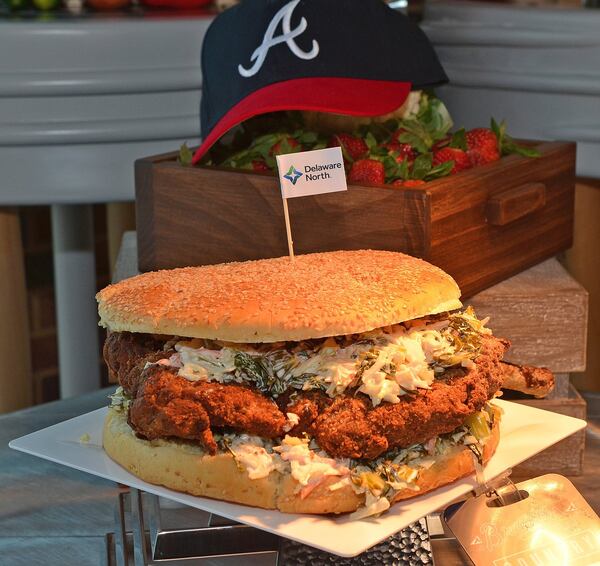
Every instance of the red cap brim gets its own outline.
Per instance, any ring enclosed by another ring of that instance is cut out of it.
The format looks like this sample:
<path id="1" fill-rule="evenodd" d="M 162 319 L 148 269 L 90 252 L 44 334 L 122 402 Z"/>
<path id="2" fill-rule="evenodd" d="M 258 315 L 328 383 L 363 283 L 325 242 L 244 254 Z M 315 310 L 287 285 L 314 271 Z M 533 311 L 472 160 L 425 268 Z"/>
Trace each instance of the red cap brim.
<path id="1" fill-rule="evenodd" d="M 290 110 L 306 110 L 360 116 L 376 116 L 391 113 L 403 104 L 411 90 L 411 83 L 405 82 L 324 77 L 295 79 L 276 83 L 255 91 L 230 109 L 217 123 L 204 140 L 193 156 L 192 163 L 197 163 L 217 140 L 233 127 L 254 116 L 270 112 Z"/>

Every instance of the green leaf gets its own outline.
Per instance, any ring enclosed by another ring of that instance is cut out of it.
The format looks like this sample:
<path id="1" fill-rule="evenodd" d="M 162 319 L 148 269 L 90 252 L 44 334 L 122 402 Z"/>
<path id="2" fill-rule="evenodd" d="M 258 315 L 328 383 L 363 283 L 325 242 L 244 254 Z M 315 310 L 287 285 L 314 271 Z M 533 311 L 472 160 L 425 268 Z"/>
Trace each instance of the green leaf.
<path id="1" fill-rule="evenodd" d="M 422 179 L 431 171 L 432 165 L 432 155 L 429 153 L 425 153 L 427 154 L 420 155 L 416 158 L 413 164 L 411 177 L 414 179 Z"/>
<path id="2" fill-rule="evenodd" d="M 541 156 L 541 153 L 536 149 L 532 147 L 528 147 L 514 143 L 512 140 L 509 142 L 505 142 L 502 153 L 504 155 L 511 154 L 515 154 L 530 158 L 536 158 Z"/>
<path id="3" fill-rule="evenodd" d="M 498 141 L 498 146 L 501 150 L 505 142 L 506 130 L 506 124 L 504 120 L 499 124 L 496 121 L 492 116 L 490 124 L 490 127 L 493 133 L 495 134 Z"/>
<path id="4" fill-rule="evenodd" d="M 432 145 L 432 140 L 425 140 L 417 134 L 408 131 L 403 133 L 398 136 L 399 142 L 408 144 L 420 153 L 427 153 Z"/>
<path id="5" fill-rule="evenodd" d="M 368 146 L 369 150 L 374 150 L 378 145 L 378 143 L 374 135 L 369 131 L 366 135 L 364 139 L 367 146 Z"/>
<path id="6" fill-rule="evenodd" d="M 419 110 L 417 113 L 417 118 L 421 119 L 423 115 L 429 111 L 430 102 L 431 98 L 435 98 L 434 95 L 427 92 L 422 92 L 422 94 L 419 103 Z"/>
<path id="7" fill-rule="evenodd" d="M 453 125 L 453 121 L 448 110 L 442 101 L 438 99 L 435 99 L 435 104 L 431 104 L 435 112 L 435 118 L 432 123 L 436 125 L 436 130 L 441 131 L 445 136 L 449 132 Z"/>
<path id="8" fill-rule="evenodd" d="M 309 131 L 303 132 L 299 135 L 294 135 L 298 142 L 302 144 L 307 144 L 305 145 L 316 143 L 318 139 L 317 133 Z"/>
<path id="9" fill-rule="evenodd" d="M 454 160 L 450 160 L 442 163 L 433 168 L 425 175 L 424 180 L 430 180 L 446 176 L 450 174 L 455 164 Z"/>
<path id="10" fill-rule="evenodd" d="M 279 142 L 287 138 L 288 134 L 277 133 L 279 134 L 269 134 L 260 136 L 253 141 L 247 151 L 256 154 L 254 155 L 259 155 L 264 158 L 270 154 L 274 145 Z"/>
<path id="11" fill-rule="evenodd" d="M 179 147 L 179 153 L 178 160 L 180 164 L 184 166 L 188 166 L 192 164 L 193 154 L 185 142 Z"/>
<path id="12" fill-rule="evenodd" d="M 429 106 L 427 111 L 418 119 L 413 118 L 401 121 L 400 127 L 407 130 L 397 137 L 400 142 L 409 143 L 421 153 L 425 153 L 429 151 L 435 142 L 445 138 L 452 124 L 452 122 L 444 106 L 436 98 Z M 443 112 L 438 114 L 438 111 L 442 108 Z"/>
<path id="13" fill-rule="evenodd" d="M 420 106 L 420 110 L 417 116 L 420 123 L 427 132 L 430 138 L 437 140 L 444 138 L 453 125 L 453 122 L 447 109 L 441 100 L 433 96 L 426 96 L 425 104 Z"/>
<path id="14" fill-rule="evenodd" d="M 465 128 L 461 128 L 453 134 L 450 142 L 449 147 L 454 148 L 460 149 L 467 152 L 468 146 L 467 148 L 466 133 Z"/>
<path id="15" fill-rule="evenodd" d="M 406 180 L 410 178 L 409 164 L 408 159 L 406 156 L 400 164 L 398 173 L 400 178 L 404 180 Z"/>
<path id="16" fill-rule="evenodd" d="M 286 154 L 291 153 L 294 151 L 294 147 L 290 144 L 287 138 L 284 138 L 280 143 L 279 141 L 278 152 L 281 154 Z"/>
<path id="17" fill-rule="evenodd" d="M 344 161 L 350 163 L 350 164 L 354 163 L 354 160 L 343 144 L 340 144 L 341 149 Z"/>
<path id="18" fill-rule="evenodd" d="M 364 124 L 358 127 L 353 134 L 365 139 L 369 134 L 374 137 L 377 143 L 383 143 L 388 141 L 392 133 L 398 128 L 399 121 L 395 119 L 393 120 L 389 120 L 385 123 L 373 122 L 369 124 Z"/>
<path id="19" fill-rule="evenodd" d="M 220 166 L 227 167 L 238 168 L 246 166 L 252 162 L 252 160 L 262 158 L 261 154 L 251 150 L 242 150 L 229 157 L 222 162 Z"/>
<path id="20" fill-rule="evenodd" d="M 408 132 L 423 138 L 428 137 L 428 132 L 424 124 L 413 118 L 407 119 L 401 121 L 400 127 L 407 132 Z"/>
<path id="21" fill-rule="evenodd" d="M 288 135 L 280 141 L 277 150 L 279 154 L 285 154 L 296 153 L 302 151 L 302 146 L 298 145 L 292 145 L 289 140 Z"/>
<path id="22" fill-rule="evenodd" d="M 390 152 L 390 150 L 385 147 L 379 145 L 372 148 L 371 148 L 369 153 L 371 157 L 384 157 L 388 155 L 391 155 L 396 157 L 399 155 L 398 152 Z"/>
<path id="23" fill-rule="evenodd" d="M 506 122 L 503 120 L 499 125 L 493 117 L 491 119 L 491 129 L 497 137 L 500 150 L 502 155 L 518 154 L 519 155 L 531 158 L 540 157 L 541 153 L 537 149 L 517 144 L 506 132 Z"/>
<path id="24" fill-rule="evenodd" d="M 258 147 L 263 145 L 267 145 L 272 146 L 283 138 L 286 134 L 277 133 L 275 134 L 266 134 L 255 138 L 253 142 L 250 147 Z"/>
<path id="25" fill-rule="evenodd" d="M 233 165 L 230 165 L 234 168 L 239 169 L 249 170 L 253 170 L 253 167 L 252 160 L 247 160 L 245 161 L 240 161 L 236 162 L 235 161 Z"/>
<path id="26" fill-rule="evenodd" d="M 393 156 L 388 154 L 381 158 L 374 157 L 375 159 L 380 160 L 384 166 L 386 182 L 391 182 L 396 179 L 400 177 L 400 165 Z"/>

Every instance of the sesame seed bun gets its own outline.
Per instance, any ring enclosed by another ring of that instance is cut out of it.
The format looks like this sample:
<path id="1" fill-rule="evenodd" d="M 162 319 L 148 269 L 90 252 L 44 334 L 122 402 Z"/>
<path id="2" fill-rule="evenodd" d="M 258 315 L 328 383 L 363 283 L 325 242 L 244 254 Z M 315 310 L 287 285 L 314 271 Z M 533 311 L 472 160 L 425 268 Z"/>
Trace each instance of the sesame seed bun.
<path id="1" fill-rule="evenodd" d="M 171 440 L 148 441 L 137 438 L 127 422 L 126 413 L 110 409 L 105 420 L 103 435 L 103 445 L 108 455 L 127 470 L 145 481 L 192 495 L 207 497 L 290 513 L 335 514 L 351 512 L 364 504 L 365 494 L 357 494 L 349 484 L 333 491 L 329 488 L 341 478 L 334 476 L 328 477 L 303 499 L 299 492 L 301 487 L 289 472 L 272 471 L 266 478 L 250 479 L 246 473 L 237 468 L 233 455 L 221 452 L 211 457 L 202 448 Z M 418 496 L 475 472 L 474 460 L 470 449 L 464 446 L 458 446 L 442 456 L 438 456 L 436 461 L 431 467 L 421 470 L 416 481 L 418 491 L 408 488 L 397 492 L 394 502 Z M 483 463 L 487 462 L 495 452 L 499 439 L 501 412 L 494 406 L 494 424 L 483 448 Z"/>
<path id="2" fill-rule="evenodd" d="M 460 291 L 454 280 L 440 269 L 422 260 L 397 252 L 365 250 L 298 255 L 293 262 L 288 257 L 150 272 L 110 285 L 97 294 L 101 325 L 113 331 L 162 334 L 211 339 L 242 343 L 292 341 L 363 332 L 417 318 L 459 308 Z"/>

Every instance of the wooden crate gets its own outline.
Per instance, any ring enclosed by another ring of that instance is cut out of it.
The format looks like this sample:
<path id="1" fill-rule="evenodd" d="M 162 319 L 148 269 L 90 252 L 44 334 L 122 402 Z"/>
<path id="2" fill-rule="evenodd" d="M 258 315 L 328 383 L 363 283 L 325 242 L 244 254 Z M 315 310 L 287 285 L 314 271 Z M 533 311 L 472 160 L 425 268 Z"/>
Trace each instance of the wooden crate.
<path id="1" fill-rule="evenodd" d="M 567 475 L 577 475 L 582 474 L 585 443 L 585 430 L 581 430 L 519 465 L 513 469 L 514 477 L 530 477 L 547 473 L 555 473 Z M 515 401 L 523 404 L 586 420 L 586 402 L 571 384 L 568 397 L 556 399 L 527 399 Z"/>
<path id="2" fill-rule="evenodd" d="M 477 294 L 465 302 L 473 305 L 479 317 L 490 317 L 489 325 L 495 335 L 509 339 L 512 345 L 504 359 L 515 363 L 547 367 L 557 374 L 565 374 L 584 371 L 586 365 L 586 353 L 588 310 L 588 293 L 565 269 L 555 258 L 543 262 Z M 565 389 L 561 387 L 562 397 L 566 394 Z M 560 385 L 564 387 L 564 379 L 560 379 Z"/>
<path id="3" fill-rule="evenodd" d="M 535 144 L 543 156 L 533 159 L 512 155 L 493 163 L 409 189 L 350 185 L 347 192 L 325 194 L 289 200 L 289 206 L 296 251 L 300 253 L 341 249 L 373 248 L 400 251 L 425 258 L 450 273 L 460 285 L 464 296 L 471 295 L 569 247 L 572 241 L 575 149 L 573 143 L 553 142 Z M 175 153 L 137 160 L 135 167 L 139 266 L 141 271 L 287 255 L 282 205 L 277 179 L 273 175 L 205 167 L 182 167 L 177 162 Z"/>

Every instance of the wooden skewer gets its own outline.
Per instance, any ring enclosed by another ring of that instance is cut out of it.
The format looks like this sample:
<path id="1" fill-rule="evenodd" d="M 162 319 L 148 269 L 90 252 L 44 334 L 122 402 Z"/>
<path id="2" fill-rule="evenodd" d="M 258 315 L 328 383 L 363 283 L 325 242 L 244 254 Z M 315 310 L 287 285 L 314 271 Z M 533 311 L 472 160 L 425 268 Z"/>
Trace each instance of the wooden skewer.
<path id="1" fill-rule="evenodd" d="M 289 255 L 291 260 L 294 261 L 295 258 L 293 244 L 289 214 L 287 200 L 284 196 L 283 201 L 283 205 L 285 222 L 287 238 Z"/>

